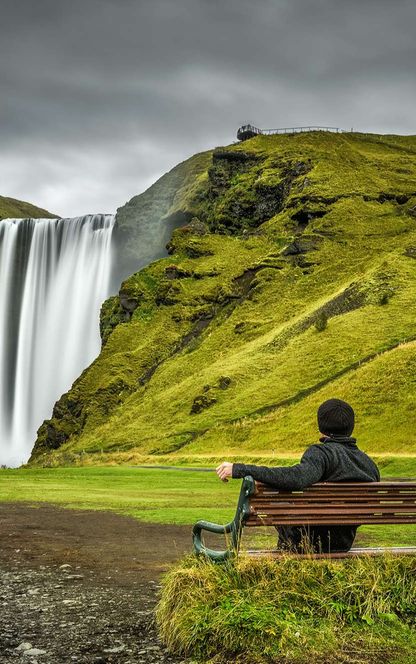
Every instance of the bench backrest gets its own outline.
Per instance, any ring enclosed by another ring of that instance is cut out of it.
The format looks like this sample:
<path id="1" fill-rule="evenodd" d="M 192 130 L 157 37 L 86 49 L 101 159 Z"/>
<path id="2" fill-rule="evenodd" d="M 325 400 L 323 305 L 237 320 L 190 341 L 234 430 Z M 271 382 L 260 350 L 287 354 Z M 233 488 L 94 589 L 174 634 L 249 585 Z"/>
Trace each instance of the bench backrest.
<path id="1" fill-rule="evenodd" d="M 244 521 L 246 526 L 275 525 L 340 525 L 416 523 L 416 482 L 398 482 L 350 483 L 319 483 L 300 491 L 282 491 L 257 482 L 248 499 L 248 509 Z"/>

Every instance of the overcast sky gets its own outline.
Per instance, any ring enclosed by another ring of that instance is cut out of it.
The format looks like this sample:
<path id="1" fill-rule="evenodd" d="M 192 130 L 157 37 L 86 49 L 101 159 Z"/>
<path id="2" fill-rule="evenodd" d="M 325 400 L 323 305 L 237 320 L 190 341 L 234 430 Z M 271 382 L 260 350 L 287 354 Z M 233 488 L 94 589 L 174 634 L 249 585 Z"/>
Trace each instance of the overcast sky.
<path id="1" fill-rule="evenodd" d="M 111 212 L 145 188 L 166 171 L 195 152 L 233 142 L 238 125 L 250 121 L 261 128 L 316 124 L 383 133 L 416 134 L 416 41 L 415 37 L 416 1 L 407 0 L 0 0 L 0 194 L 29 201 L 66 217 L 92 212 Z"/>

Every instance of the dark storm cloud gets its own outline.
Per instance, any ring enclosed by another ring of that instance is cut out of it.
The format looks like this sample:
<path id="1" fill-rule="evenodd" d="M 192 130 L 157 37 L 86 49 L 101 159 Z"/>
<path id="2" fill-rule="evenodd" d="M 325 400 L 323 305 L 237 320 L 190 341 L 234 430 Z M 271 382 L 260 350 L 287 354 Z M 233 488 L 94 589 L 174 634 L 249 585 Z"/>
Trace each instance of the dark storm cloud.
<path id="1" fill-rule="evenodd" d="M 238 124 L 250 120 L 262 127 L 320 124 L 382 132 L 415 133 L 414 110 L 416 99 L 414 65 L 416 58 L 414 32 L 416 5 L 413 1 L 367 0 L 256 0 L 70 0 L 0 0 L 0 137 L 2 149 L 0 164 L 0 193 L 29 200 L 64 215 L 92 211 L 111 211 L 147 186 L 153 179 L 193 152 L 233 141 Z"/>

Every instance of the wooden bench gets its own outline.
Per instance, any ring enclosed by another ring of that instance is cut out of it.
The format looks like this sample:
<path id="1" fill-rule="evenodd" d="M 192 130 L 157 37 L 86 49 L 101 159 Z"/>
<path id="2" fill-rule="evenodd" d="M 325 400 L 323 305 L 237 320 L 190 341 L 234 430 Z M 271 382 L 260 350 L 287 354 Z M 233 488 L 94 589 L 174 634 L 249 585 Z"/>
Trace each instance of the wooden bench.
<path id="1" fill-rule="evenodd" d="M 416 482 L 406 481 L 363 483 L 319 483 L 300 491 L 283 491 L 254 481 L 250 475 L 243 479 L 235 517 L 225 526 L 198 520 L 193 529 L 194 552 L 202 554 L 215 561 L 223 561 L 238 554 L 243 527 L 290 525 L 318 526 L 333 525 L 416 524 Z M 354 548 L 344 553 L 314 553 L 305 555 L 312 558 L 343 558 L 361 555 L 378 555 L 385 552 L 404 555 L 416 554 L 416 547 L 372 548 Z M 217 551 L 206 547 L 201 536 L 204 531 L 228 536 L 228 548 L 223 551 Z M 277 548 L 275 551 L 254 551 L 249 553 L 255 555 L 283 555 Z M 306 554 L 289 554 L 302 557 Z"/>

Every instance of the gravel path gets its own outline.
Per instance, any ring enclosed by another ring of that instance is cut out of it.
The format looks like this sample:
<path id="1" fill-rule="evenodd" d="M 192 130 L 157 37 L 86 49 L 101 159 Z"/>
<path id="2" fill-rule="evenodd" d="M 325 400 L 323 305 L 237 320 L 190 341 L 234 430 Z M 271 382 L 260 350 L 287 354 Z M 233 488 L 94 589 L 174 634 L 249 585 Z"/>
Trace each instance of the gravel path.
<path id="1" fill-rule="evenodd" d="M 190 549 L 190 528 L 186 527 L 143 524 L 130 518 L 102 512 L 66 510 L 45 505 L 36 507 L 20 504 L 0 504 L 0 606 L 0 663 L 51 664 L 83 663 L 152 664 L 182 662 L 168 654 L 158 640 L 153 619 L 153 611 L 157 598 L 160 575 L 173 562 Z"/>

